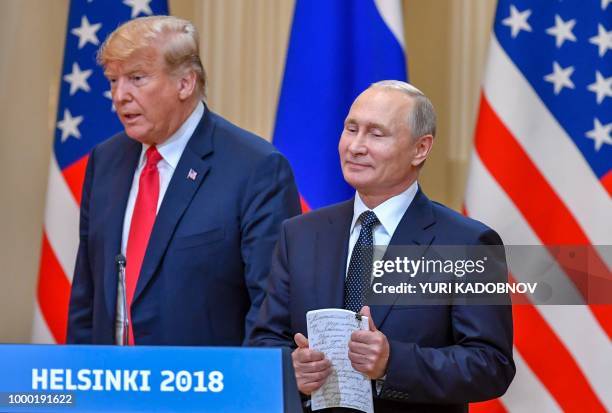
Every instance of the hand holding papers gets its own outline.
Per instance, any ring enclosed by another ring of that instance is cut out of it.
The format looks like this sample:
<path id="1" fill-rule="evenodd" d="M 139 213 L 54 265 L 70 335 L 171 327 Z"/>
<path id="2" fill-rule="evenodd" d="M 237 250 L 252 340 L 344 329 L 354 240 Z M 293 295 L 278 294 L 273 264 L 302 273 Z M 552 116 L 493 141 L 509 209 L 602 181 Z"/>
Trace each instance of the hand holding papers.
<path id="1" fill-rule="evenodd" d="M 292 359 L 298 388 L 301 393 L 308 395 L 321 387 L 332 371 L 330 362 L 322 352 L 309 348 L 308 340 L 301 332 L 294 335 L 295 344 L 299 347 L 292 352 Z"/>
<path id="2" fill-rule="evenodd" d="M 382 332 L 378 330 L 371 316 L 369 306 L 364 306 L 359 313 L 368 320 L 369 330 L 357 330 L 352 333 L 348 346 L 349 350 L 348 356 L 354 369 L 366 375 L 373 380 L 378 380 L 385 376 L 388 364 L 390 353 L 390 345 L 387 338 Z"/>
<path id="3" fill-rule="evenodd" d="M 352 365 L 348 355 L 348 344 L 352 333 L 357 330 L 368 330 L 368 317 L 357 317 L 354 312 L 341 309 L 321 309 L 307 312 L 307 325 L 310 349 L 322 352 L 331 363 L 331 373 L 327 378 L 322 386 L 312 393 L 312 410 L 333 407 L 345 407 L 357 409 L 369 413 L 373 412 L 373 406 L 371 382 L 367 376 L 355 370 Z"/>

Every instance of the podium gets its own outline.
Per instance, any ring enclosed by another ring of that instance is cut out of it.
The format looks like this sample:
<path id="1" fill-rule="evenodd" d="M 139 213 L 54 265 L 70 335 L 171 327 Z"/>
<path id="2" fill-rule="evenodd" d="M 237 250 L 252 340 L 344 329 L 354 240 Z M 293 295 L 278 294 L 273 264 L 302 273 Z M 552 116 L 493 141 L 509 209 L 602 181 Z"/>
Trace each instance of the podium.
<path id="1" fill-rule="evenodd" d="M 193 347 L 161 347 L 139 346 L 134 347 L 69 345 L 20 345 L 0 344 L 0 358 L 2 365 L 0 376 L 0 412 L 76 413 L 87 412 L 276 412 L 302 412 L 289 350 L 277 348 Z"/>

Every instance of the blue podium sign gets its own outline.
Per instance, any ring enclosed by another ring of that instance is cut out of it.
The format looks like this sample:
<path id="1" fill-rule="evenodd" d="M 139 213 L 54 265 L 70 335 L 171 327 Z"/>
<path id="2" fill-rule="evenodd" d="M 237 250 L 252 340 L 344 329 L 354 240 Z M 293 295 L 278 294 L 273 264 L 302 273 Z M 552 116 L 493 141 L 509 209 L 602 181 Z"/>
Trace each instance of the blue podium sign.
<path id="1" fill-rule="evenodd" d="M 151 347 L 20 345 L 0 345 L 2 369 L 0 376 L 0 412 L 65 412 L 69 413 L 96 412 L 284 412 L 299 410 L 299 399 L 286 354 L 281 349 L 180 347 Z"/>

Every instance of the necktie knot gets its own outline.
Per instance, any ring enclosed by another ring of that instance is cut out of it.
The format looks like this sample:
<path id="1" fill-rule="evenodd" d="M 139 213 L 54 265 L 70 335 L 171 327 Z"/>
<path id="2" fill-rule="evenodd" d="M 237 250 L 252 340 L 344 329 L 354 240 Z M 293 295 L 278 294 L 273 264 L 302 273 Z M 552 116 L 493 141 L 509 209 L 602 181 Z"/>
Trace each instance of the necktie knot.
<path id="1" fill-rule="evenodd" d="M 157 149 L 155 145 L 152 145 L 154 146 L 149 147 L 146 152 L 145 154 L 146 158 L 146 163 L 145 167 L 156 167 L 159 162 L 163 158 Z"/>
<path id="2" fill-rule="evenodd" d="M 360 215 L 359 220 L 362 226 L 362 228 L 371 229 L 376 225 L 380 223 L 376 215 L 373 211 L 368 210 L 364 212 Z"/>

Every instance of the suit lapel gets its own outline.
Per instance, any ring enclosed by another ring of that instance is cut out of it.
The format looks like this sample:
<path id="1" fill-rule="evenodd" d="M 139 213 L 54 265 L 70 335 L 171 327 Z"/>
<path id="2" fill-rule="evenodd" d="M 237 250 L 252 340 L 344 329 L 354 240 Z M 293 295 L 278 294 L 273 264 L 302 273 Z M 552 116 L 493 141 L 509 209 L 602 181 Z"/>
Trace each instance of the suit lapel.
<path id="1" fill-rule="evenodd" d="M 318 304 L 316 308 L 342 308 L 344 301 L 344 286 L 350 226 L 353 213 L 353 199 L 340 204 L 334 214 L 329 216 L 327 221 L 317 232 L 315 261 L 317 264 L 315 270 L 315 288 Z"/>
<path id="2" fill-rule="evenodd" d="M 211 158 L 206 156 L 213 152 L 213 146 L 212 137 L 215 124 L 210 111 L 206 108 L 204 115 L 185 148 L 170 182 L 156 218 L 142 265 L 134 296 L 133 302 L 136 302 L 152 278 L 159 265 L 177 225 L 196 192 L 210 170 L 211 164 Z"/>
<path id="3" fill-rule="evenodd" d="M 108 314 L 113 320 L 116 309 L 117 283 L 118 278 L 115 257 L 121 252 L 121 242 L 125 212 L 134 175 L 142 149 L 142 145 L 124 135 L 125 147 L 121 151 L 117 151 L 117 164 L 112 168 L 113 174 L 108 191 L 113 193 L 108 197 L 116 202 L 108 202 L 108 207 L 104 216 L 104 261 L 105 265 L 104 284 L 105 298 Z M 111 195 L 116 194 L 116 198 Z"/>
<path id="4" fill-rule="evenodd" d="M 424 253 L 434 240 L 434 232 L 435 216 L 434 216 L 431 202 L 420 189 L 419 189 L 408 209 L 404 214 L 390 242 L 389 246 L 399 246 L 422 245 Z M 372 316 L 378 328 L 382 326 L 393 304 L 390 305 L 373 306 L 371 309 Z M 390 256 L 389 248 L 382 259 L 387 260 L 396 258 Z M 393 303 L 399 298 L 399 294 L 395 294 L 391 301 Z"/>

